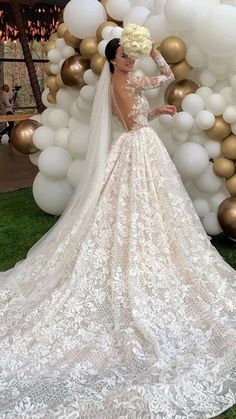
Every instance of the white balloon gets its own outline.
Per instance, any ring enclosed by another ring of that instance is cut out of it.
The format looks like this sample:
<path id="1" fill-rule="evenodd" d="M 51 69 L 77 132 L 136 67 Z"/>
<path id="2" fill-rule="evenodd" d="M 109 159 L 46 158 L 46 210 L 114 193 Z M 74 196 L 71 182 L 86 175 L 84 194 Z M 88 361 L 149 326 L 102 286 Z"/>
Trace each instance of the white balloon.
<path id="1" fill-rule="evenodd" d="M 65 87 L 58 90 L 58 91 L 56 94 L 56 99 L 57 103 L 64 111 L 68 112 L 72 103 L 79 93 L 77 90 L 78 89 L 73 89 L 69 87 Z"/>
<path id="2" fill-rule="evenodd" d="M 62 58 L 62 56 L 60 50 L 56 49 L 57 48 L 53 48 L 51 49 L 50 49 L 47 55 L 49 61 L 53 63 L 54 64 L 58 64 L 59 62 Z"/>
<path id="3" fill-rule="evenodd" d="M 44 150 L 44 149 L 53 145 L 54 138 L 55 132 L 53 129 L 47 126 L 41 126 L 34 131 L 32 139 L 34 145 L 40 150 Z"/>
<path id="4" fill-rule="evenodd" d="M 176 130 L 173 130 L 172 134 L 174 138 L 175 139 L 179 142 L 186 142 L 186 141 L 188 137 L 188 132 L 180 132 Z"/>
<path id="5" fill-rule="evenodd" d="M 47 96 L 49 93 L 49 88 L 45 88 L 42 93 L 42 101 L 44 105 L 48 108 L 50 107 L 54 107 L 54 104 L 51 104 L 49 101 L 48 103 Z"/>
<path id="6" fill-rule="evenodd" d="M 232 124 L 231 125 L 231 130 L 234 135 L 236 135 L 236 123 Z"/>
<path id="7" fill-rule="evenodd" d="M 221 152 L 221 143 L 217 141 L 212 140 L 208 140 L 205 144 L 204 146 L 207 151 L 209 158 L 218 158 L 220 156 Z"/>
<path id="8" fill-rule="evenodd" d="M 160 115 L 158 119 L 159 119 L 160 124 L 167 128 L 171 129 L 172 128 L 174 124 L 174 120 L 172 116 L 167 114 L 162 114 L 164 115 Z"/>
<path id="9" fill-rule="evenodd" d="M 99 76 L 94 73 L 91 69 L 87 69 L 89 70 L 86 70 L 83 76 L 84 81 L 86 84 L 95 85 L 99 79 Z"/>
<path id="10" fill-rule="evenodd" d="M 105 57 L 105 50 L 107 45 L 109 41 L 108 40 L 104 40 L 103 38 L 103 40 L 99 42 L 98 47 L 98 52 Z"/>
<path id="11" fill-rule="evenodd" d="M 65 149 L 67 148 L 68 138 L 70 130 L 69 128 L 59 128 L 55 133 L 54 137 L 54 141 L 53 141 L 56 146 L 61 147 Z"/>
<path id="12" fill-rule="evenodd" d="M 76 105 L 79 111 L 88 112 L 92 111 L 91 110 L 91 108 L 92 104 L 86 100 L 84 100 L 80 95 L 76 100 Z"/>
<path id="13" fill-rule="evenodd" d="M 209 235 L 216 235 L 222 232 L 222 229 L 218 221 L 217 214 L 213 212 L 210 212 L 204 216 L 202 220 L 202 223 L 206 231 Z"/>
<path id="14" fill-rule="evenodd" d="M 80 91 L 80 96 L 85 100 L 91 103 L 92 103 L 95 95 L 95 90 L 96 90 L 94 86 L 90 86 L 88 84 L 87 86 L 83 86 Z"/>
<path id="15" fill-rule="evenodd" d="M 219 190 L 222 184 L 222 179 L 218 177 L 215 173 L 213 169 L 213 163 L 209 162 L 208 166 L 207 167 L 203 173 L 195 180 L 195 184 L 200 191 L 209 193 L 213 193 Z"/>
<path id="16" fill-rule="evenodd" d="M 194 94 L 189 94 L 185 96 L 182 102 L 182 106 L 181 104 L 183 110 L 189 113 L 193 116 L 196 116 L 200 111 L 204 109 L 204 102 L 202 98 L 197 94 L 196 94 L 192 93 Z"/>
<path id="17" fill-rule="evenodd" d="M 209 70 L 210 71 L 216 75 L 220 75 L 224 73 L 229 71 L 229 65 L 230 63 L 228 58 L 226 56 L 223 61 L 221 57 L 217 57 L 209 56 L 207 60 L 207 66 Z"/>
<path id="18" fill-rule="evenodd" d="M 42 112 L 41 117 L 41 124 L 44 125 L 48 125 L 48 116 L 53 109 L 55 109 L 55 106 L 54 106 L 50 108 L 47 108 Z"/>
<path id="19" fill-rule="evenodd" d="M 232 87 L 226 86 L 228 87 L 223 88 L 220 92 L 220 93 L 226 100 L 228 104 L 233 104 L 233 106 L 236 102 L 236 95 L 233 90 Z"/>
<path id="20" fill-rule="evenodd" d="M 66 111 L 62 109 L 53 109 L 49 114 L 47 120 L 48 118 L 48 125 L 55 130 L 59 129 L 60 128 L 64 128 L 68 126 L 69 118 L 69 117 Z"/>
<path id="21" fill-rule="evenodd" d="M 155 62 L 154 61 L 150 56 L 147 56 L 139 60 L 139 67 L 147 76 L 151 76 L 155 75 L 157 71 L 157 67 Z"/>
<path id="22" fill-rule="evenodd" d="M 181 111 L 176 114 L 174 118 L 174 128 L 179 131 L 184 132 L 191 130 L 191 129 L 193 126 L 193 117 L 187 112 Z"/>
<path id="23" fill-rule="evenodd" d="M 130 0 L 132 6 L 141 6 L 146 7 L 150 9 L 154 6 L 154 1 L 152 0 Z"/>
<path id="24" fill-rule="evenodd" d="M 127 12 L 123 18 L 123 22 L 125 26 L 128 23 L 134 23 L 141 26 L 143 25 L 150 12 L 151 11 L 147 8 L 142 6 L 136 6 L 138 7 L 133 7 Z"/>
<path id="25" fill-rule="evenodd" d="M 207 137 L 207 135 L 203 132 L 201 131 L 200 133 L 192 134 L 191 134 L 190 138 L 191 142 L 195 142 L 193 143 L 204 145 L 206 141 L 207 141 L 209 137 Z"/>
<path id="26" fill-rule="evenodd" d="M 32 164 L 35 164 L 33 165 L 38 166 L 38 160 L 41 153 L 41 151 L 31 154 L 29 154 L 29 158 Z"/>
<path id="27" fill-rule="evenodd" d="M 77 108 L 76 101 L 77 100 L 73 101 L 70 107 L 70 112 L 71 116 L 77 120 L 79 120 L 80 116 L 80 112 L 82 112 Z M 68 127 L 70 127 L 69 125 L 68 123 Z"/>
<path id="28" fill-rule="evenodd" d="M 213 90 L 209 87 L 201 86 L 203 87 L 201 87 L 196 90 L 196 94 L 200 96 L 203 99 L 204 103 L 206 99 L 212 94 L 213 94 Z"/>
<path id="29" fill-rule="evenodd" d="M 199 112 L 195 119 L 195 123 L 196 127 L 200 129 L 205 130 L 212 128 L 215 122 L 215 118 L 214 114 L 207 110 L 203 110 Z"/>
<path id="30" fill-rule="evenodd" d="M 88 142 L 89 126 L 81 123 L 74 129 L 72 130 L 71 131 L 68 138 L 68 149 L 71 154 L 74 158 L 78 158 L 82 160 L 85 158 L 87 150 Z"/>
<path id="31" fill-rule="evenodd" d="M 106 7 L 108 14 L 114 19 L 119 20 L 117 21 L 122 21 L 125 14 L 127 14 L 131 7 L 129 0 L 118 0 L 120 1 L 114 0 L 108 0 Z"/>
<path id="32" fill-rule="evenodd" d="M 36 121 L 40 123 L 42 122 L 41 118 L 41 114 L 36 114 L 29 118 L 30 119 Z"/>
<path id="33" fill-rule="evenodd" d="M 110 40 L 111 38 L 111 32 L 113 28 L 113 26 L 107 26 L 102 30 L 101 35 L 104 41 L 105 40 Z"/>
<path id="34" fill-rule="evenodd" d="M 205 70 L 203 71 L 202 71 L 199 78 L 202 85 L 207 87 L 211 87 L 215 84 L 217 80 L 216 75 L 209 71 L 210 70 Z"/>
<path id="35" fill-rule="evenodd" d="M 67 180 L 55 180 L 51 179 L 39 172 L 36 176 L 34 181 L 32 190 L 34 198 L 37 204 L 41 209 L 47 213 L 54 215 L 60 215 L 64 210 L 72 195 L 73 189 Z"/>
<path id="36" fill-rule="evenodd" d="M 196 211 L 200 218 L 204 217 L 210 211 L 209 204 L 207 200 L 200 198 L 198 198 L 193 201 L 194 208 L 195 206 Z"/>
<path id="37" fill-rule="evenodd" d="M 50 177 L 54 179 L 63 179 L 66 175 L 69 167 L 72 161 L 71 157 L 67 150 L 57 146 L 53 146 L 47 148 L 42 151 L 39 157 L 38 162 L 38 166 L 40 171 L 46 176 Z"/>
<path id="38" fill-rule="evenodd" d="M 70 166 L 67 173 L 67 179 L 70 184 L 75 188 L 77 187 L 80 180 L 83 175 L 84 165 L 84 161 L 79 159 L 77 159 L 73 161 Z"/>
<path id="39" fill-rule="evenodd" d="M 174 162 L 180 174 L 187 177 L 195 177 L 200 175 L 207 168 L 209 161 L 208 155 L 204 147 L 201 145 L 193 143 L 185 143 L 180 146 L 175 153 L 174 158 Z"/>
<path id="40" fill-rule="evenodd" d="M 227 106 L 227 102 L 223 95 L 222 95 L 219 93 L 214 93 L 206 99 L 205 105 L 207 110 L 208 110 L 215 115 L 218 116 L 223 114 Z"/>
<path id="41" fill-rule="evenodd" d="M 236 92 L 236 75 L 233 75 L 231 79 L 231 86 L 233 91 Z"/>
<path id="42" fill-rule="evenodd" d="M 111 32 L 111 39 L 116 38 L 120 38 L 123 30 L 123 28 L 116 26 L 118 27 L 114 27 Z"/>
<path id="43" fill-rule="evenodd" d="M 203 51 L 196 45 L 189 45 L 187 48 L 186 56 L 185 57 L 188 63 L 194 68 L 199 68 L 205 65 L 206 60 Z"/>
<path id="44" fill-rule="evenodd" d="M 212 88 L 215 93 L 220 93 L 222 89 L 228 86 L 228 80 L 219 80 L 219 78 Z"/>
<path id="45" fill-rule="evenodd" d="M 226 122 L 231 124 L 236 123 L 236 106 L 230 105 L 228 105 L 223 114 L 223 118 Z"/>
<path id="46" fill-rule="evenodd" d="M 156 12 L 160 14 L 163 14 L 164 12 L 164 5 L 165 7 L 166 0 L 154 0 L 155 8 Z"/>
<path id="47" fill-rule="evenodd" d="M 209 202 L 210 207 L 211 211 L 216 212 L 217 212 L 219 206 L 227 197 L 224 193 L 220 192 L 210 197 Z"/>
<path id="48" fill-rule="evenodd" d="M 60 50 L 67 45 L 64 39 L 65 38 L 58 38 L 55 43 L 57 49 Z"/>
<path id="49" fill-rule="evenodd" d="M 75 36 L 82 39 L 87 38 L 85 37 L 95 36 L 96 34 L 97 27 L 105 21 L 106 21 L 106 13 L 105 9 L 99 1 L 95 0 L 71 0 L 66 6 L 63 13 L 64 21 L 65 25 L 70 32 Z"/>
<path id="50" fill-rule="evenodd" d="M 71 46 L 67 45 L 63 47 L 61 51 L 61 52 L 63 59 L 66 59 L 74 55 L 75 53 L 75 49 Z M 64 63 L 64 60 L 63 61 Z"/>
<path id="51" fill-rule="evenodd" d="M 72 116 L 69 121 L 68 127 L 71 131 L 72 130 L 79 127 L 80 125 L 80 121 L 76 118 Z M 78 113 L 78 110 L 77 111 Z"/>
<path id="52" fill-rule="evenodd" d="M 53 75 L 57 75 L 60 71 L 60 66 L 57 64 L 51 64 L 50 66 L 50 70 Z"/>
<path id="53" fill-rule="evenodd" d="M 150 32 L 151 38 L 153 38 L 158 45 L 168 36 L 171 34 L 171 29 L 164 15 L 154 15 L 148 17 L 145 22 L 145 26 Z"/>

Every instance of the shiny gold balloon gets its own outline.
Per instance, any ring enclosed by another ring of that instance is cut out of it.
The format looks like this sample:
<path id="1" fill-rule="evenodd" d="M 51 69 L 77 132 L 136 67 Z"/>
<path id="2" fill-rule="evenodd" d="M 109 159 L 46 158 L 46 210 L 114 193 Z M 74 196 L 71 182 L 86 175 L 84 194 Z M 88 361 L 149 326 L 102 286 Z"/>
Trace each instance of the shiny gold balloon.
<path id="1" fill-rule="evenodd" d="M 64 23 L 62 23 L 58 25 L 57 29 L 57 33 L 59 38 L 63 38 L 64 36 L 64 34 L 67 28 L 66 27 Z"/>
<path id="2" fill-rule="evenodd" d="M 221 146 L 221 151 L 224 156 L 229 159 L 235 160 L 236 158 L 236 136 L 234 135 L 230 135 L 230 136 L 226 138 L 223 142 Z"/>
<path id="3" fill-rule="evenodd" d="M 90 65 L 91 68 L 95 74 L 100 75 L 101 73 L 106 60 L 104 56 L 103 56 L 99 53 L 98 53 L 94 55 L 91 60 Z"/>
<path id="4" fill-rule="evenodd" d="M 218 219 L 222 229 L 230 238 L 235 239 L 236 239 L 236 197 L 232 197 L 225 199 L 220 205 L 218 209 Z"/>
<path id="5" fill-rule="evenodd" d="M 220 158 L 215 159 L 213 164 L 213 168 L 216 175 L 223 178 L 228 178 L 232 176 L 235 172 L 234 162 L 233 161 L 223 157 L 218 157 Z"/>
<path id="6" fill-rule="evenodd" d="M 176 81 L 172 82 L 167 88 L 165 92 L 165 96 L 164 96 L 166 104 L 173 105 L 176 107 L 178 112 L 182 110 L 182 102 L 185 96 L 192 93 L 195 93 L 196 91 L 199 87 L 197 83 L 191 80 L 187 79 L 182 79 L 184 80 Z"/>
<path id="7" fill-rule="evenodd" d="M 46 84 L 46 86 L 52 91 L 57 92 L 59 89 L 59 87 L 56 80 L 56 76 L 51 76 L 47 79 Z"/>
<path id="8" fill-rule="evenodd" d="M 176 80 L 186 79 L 189 75 L 191 72 L 192 68 L 185 59 L 178 63 L 174 64 L 171 65 L 171 69 L 174 75 Z"/>
<path id="9" fill-rule="evenodd" d="M 184 42 L 179 38 L 175 36 L 170 36 L 166 38 L 161 42 L 159 49 L 162 55 L 168 63 L 174 64 L 184 60 L 186 53 L 186 46 Z"/>
<path id="10" fill-rule="evenodd" d="M 80 53 L 83 58 L 87 59 L 91 59 L 98 51 L 98 43 L 96 37 L 88 37 L 84 39 L 83 39 L 81 43 L 80 44 Z"/>
<path id="11" fill-rule="evenodd" d="M 64 39 L 67 45 L 71 46 L 76 49 L 78 48 L 81 42 L 81 39 L 78 38 L 69 32 L 69 30 L 67 29 L 64 34 Z"/>
<path id="12" fill-rule="evenodd" d="M 56 76 L 56 83 L 58 86 L 60 90 L 60 88 L 64 88 L 66 87 L 62 80 L 61 75 L 59 72 Z"/>
<path id="13" fill-rule="evenodd" d="M 46 73 L 48 76 L 52 76 L 52 73 L 50 68 L 51 66 L 51 62 L 47 62 L 44 66 L 44 69 Z"/>
<path id="14" fill-rule="evenodd" d="M 84 73 L 88 68 L 89 70 L 89 62 L 81 57 L 78 53 L 66 59 L 63 64 L 61 70 L 61 76 L 62 80 L 65 85 L 80 88 L 85 84 L 83 78 Z"/>
<path id="15" fill-rule="evenodd" d="M 231 196 L 236 196 L 236 174 L 235 174 L 229 178 L 225 181 L 225 185 L 227 189 Z"/>
<path id="16" fill-rule="evenodd" d="M 56 45 L 55 41 L 48 41 L 45 46 L 44 49 L 46 54 L 48 54 L 48 52 L 52 49 L 56 47 Z"/>
<path id="17" fill-rule="evenodd" d="M 104 28 L 110 26 L 114 27 L 118 26 L 115 22 L 111 21 L 106 21 L 99 25 L 99 27 L 97 29 L 96 33 L 96 37 L 99 43 L 103 38 L 102 37 L 102 32 Z"/>
<path id="18" fill-rule="evenodd" d="M 50 92 L 49 92 L 47 96 L 47 99 L 49 103 L 54 104 L 56 103 L 56 99 L 54 94 Z"/>
<path id="19" fill-rule="evenodd" d="M 54 42 L 58 39 L 58 35 L 57 32 L 54 32 L 50 35 L 49 40 L 50 41 L 54 41 Z"/>
<path id="20" fill-rule="evenodd" d="M 231 125 L 224 121 L 224 120 L 222 116 L 216 116 L 215 118 L 215 122 L 212 128 L 205 130 L 206 133 L 211 139 L 219 141 L 222 141 L 230 135 L 231 131 Z"/>
<path id="21" fill-rule="evenodd" d="M 38 151 L 38 150 L 34 145 L 32 141 L 33 134 L 36 129 L 41 125 L 40 123 L 34 120 L 29 119 L 27 120 L 21 121 L 16 124 L 11 133 L 11 139 L 12 143 L 16 149 L 20 152 L 24 154 L 32 154 Z"/>

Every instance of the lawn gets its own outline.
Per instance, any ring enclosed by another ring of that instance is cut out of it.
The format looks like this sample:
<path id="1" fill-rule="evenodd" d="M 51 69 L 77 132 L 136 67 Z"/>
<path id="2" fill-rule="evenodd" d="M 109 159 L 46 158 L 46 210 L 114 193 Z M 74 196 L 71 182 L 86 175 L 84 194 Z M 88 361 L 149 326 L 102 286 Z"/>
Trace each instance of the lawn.
<path id="1" fill-rule="evenodd" d="M 48 215 L 39 209 L 35 203 L 30 189 L 23 189 L 18 191 L 0 194 L 0 271 L 6 270 L 14 266 L 16 262 L 22 259 L 26 256 L 27 252 L 32 246 L 36 242 L 52 227 L 57 220 L 57 217 Z M 229 264 L 236 269 L 236 242 L 230 241 L 225 235 L 221 234 L 212 239 L 212 243 Z M 236 405 L 221 415 L 217 418 L 236 419 Z"/>

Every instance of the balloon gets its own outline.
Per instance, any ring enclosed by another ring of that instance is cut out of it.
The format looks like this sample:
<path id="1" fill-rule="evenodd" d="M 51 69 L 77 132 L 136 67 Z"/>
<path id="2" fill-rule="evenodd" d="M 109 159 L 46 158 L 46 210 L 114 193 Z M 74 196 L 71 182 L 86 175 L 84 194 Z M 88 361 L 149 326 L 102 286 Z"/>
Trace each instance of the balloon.
<path id="1" fill-rule="evenodd" d="M 201 110 L 197 115 L 195 119 L 195 123 L 196 127 L 203 130 L 207 130 L 211 129 L 214 125 L 216 120 L 214 115 L 209 111 L 205 110 Z"/>
<path id="2" fill-rule="evenodd" d="M 18 151 L 24 154 L 32 154 L 36 152 L 38 152 L 38 148 L 36 148 L 33 142 L 33 134 L 37 128 L 39 128 L 41 124 L 39 122 L 29 119 L 27 120 L 21 121 L 16 124 L 13 129 L 11 133 L 11 137 L 10 137 L 13 145 L 16 149 Z"/>
<path id="3" fill-rule="evenodd" d="M 53 140 L 53 142 L 56 146 L 67 149 L 68 138 L 70 130 L 69 128 L 61 128 L 56 131 Z"/>
<path id="4" fill-rule="evenodd" d="M 171 31 L 167 22 L 164 16 L 162 15 L 150 15 L 145 22 L 145 26 L 150 32 L 152 40 L 153 38 L 157 44 L 158 45 L 168 36 Z"/>
<path id="5" fill-rule="evenodd" d="M 222 201 L 226 199 L 227 197 L 224 193 L 220 192 L 210 197 L 209 202 L 210 208 L 213 212 L 217 212 L 218 208 Z"/>
<path id="6" fill-rule="evenodd" d="M 33 165 L 38 166 L 38 159 L 40 155 L 41 151 L 38 151 L 38 152 L 31 154 L 29 154 L 29 158 L 30 160 Z"/>
<path id="7" fill-rule="evenodd" d="M 53 107 L 53 104 L 52 103 L 48 101 L 47 97 L 49 94 L 49 89 L 48 88 L 44 89 L 44 90 L 41 97 L 42 99 L 43 104 L 48 108 L 51 107 Z"/>
<path id="8" fill-rule="evenodd" d="M 59 38 L 63 38 L 64 34 L 66 30 L 67 29 L 65 24 L 63 23 L 62 23 L 58 25 L 57 30 L 57 34 Z"/>
<path id="9" fill-rule="evenodd" d="M 184 176 L 193 178 L 200 175 L 207 167 L 209 162 L 208 155 L 204 147 L 201 145 L 193 143 L 185 143 L 180 146 L 177 150 L 174 155 L 174 159 L 173 160 L 180 174 Z"/>
<path id="10" fill-rule="evenodd" d="M 67 29 L 64 34 L 64 39 L 67 45 L 71 46 L 76 49 L 79 48 L 80 42 L 81 44 L 81 39 L 80 39 L 75 36 Z"/>
<path id="11" fill-rule="evenodd" d="M 208 97 L 212 94 L 213 94 L 213 90 L 209 87 L 205 86 L 201 86 L 203 87 L 199 87 L 196 91 L 196 94 L 200 96 L 203 99 L 204 103 Z"/>
<path id="12" fill-rule="evenodd" d="M 69 167 L 72 161 L 72 159 L 68 151 L 60 147 L 56 146 L 52 146 L 47 148 L 41 152 L 38 161 L 38 166 L 40 171 L 46 176 L 51 177 L 54 179 L 63 179 L 66 175 Z"/>
<path id="13" fill-rule="evenodd" d="M 229 178 L 225 181 L 225 184 L 226 188 L 230 194 L 230 195 L 235 196 L 236 196 L 236 174 L 235 174 Z"/>
<path id="14" fill-rule="evenodd" d="M 123 18 L 123 24 L 125 25 L 128 23 L 133 23 L 142 26 L 144 23 L 150 12 L 151 11 L 147 8 L 142 6 L 135 6 L 137 7 L 132 7 L 125 15 Z"/>
<path id="15" fill-rule="evenodd" d="M 222 143 L 221 145 L 221 149 L 223 156 L 229 159 L 234 160 L 236 159 L 236 137 L 235 135 L 231 135 L 225 139 Z"/>
<path id="16" fill-rule="evenodd" d="M 62 56 L 60 50 L 59 50 L 55 48 L 52 49 L 51 48 L 47 55 L 48 58 L 50 62 L 55 64 L 59 63 L 59 62 L 62 58 Z"/>
<path id="17" fill-rule="evenodd" d="M 182 110 L 182 106 L 181 105 L 184 98 L 186 96 L 191 93 L 193 93 L 198 89 L 198 85 L 194 81 L 186 79 L 178 81 L 176 81 L 172 82 L 167 88 L 165 92 L 165 103 L 176 106 L 177 110 L 178 111 Z"/>
<path id="18" fill-rule="evenodd" d="M 63 58 L 66 59 L 74 55 L 75 53 L 75 49 L 71 46 L 67 45 L 65 46 L 61 49 L 61 53 Z"/>
<path id="19" fill-rule="evenodd" d="M 186 46 L 184 42 L 179 38 L 175 36 L 170 36 L 166 38 L 161 42 L 159 49 L 162 55 L 168 63 L 177 63 L 183 60 L 184 60 L 186 53 Z"/>
<path id="20" fill-rule="evenodd" d="M 219 93 L 214 93 L 207 98 L 205 103 L 206 109 L 213 113 L 214 115 L 218 116 L 223 114 L 227 106 L 227 102 L 225 98 Z"/>
<path id="21" fill-rule="evenodd" d="M 64 62 L 61 69 L 61 76 L 62 80 L 65 85 L 71 86 L 79 88 L 83 86 L 84 84 L 83 76 L 85 71 L 89 68 L 89 63 L 78 54 L 75 54 L 64 61 Z"/>
<path id="22" fill-rule="evenodd" d="M 231 124 L 236 123 L 236 106 L 228 105 L 230 106 L 227 106 L 223 114 L 223 118 L 225 121 L 226 122 Z"/>
<path id="23" fill-rule="evenodd" d="M 80 53 L 83 58 L 87 59 L 91 59 L 93 55 L 97 53 L 98 51 L 98 43 L 96 37 L 88 37 L 85 39 L 83 39 L 80 45 Z"/>
<path id="24" fill-rule="evenodd" d="M 107 45 L 109 41 L 105 39 L 101 41 L 98 46 L 98 53 L 103 56 L 105 57 L 105 50 Z"/>
<path id="25" fill-rule="evenodd" d="M 212 193 L 213 193 L 219 190 L 222 184 L 222 180 L 214 173 L 213 167 L 213 163 L 209 162 L 208 166 L 206 168 L 203 173 L 200 174 L 194 182 L 196 186 L 201 192 Z"/>
<path id="26" fill-rule="evenodd" d="M 211 140 L 208 140 L 204 145 L 204 146 L 208 153 L 209 158 L 213 158 L 214 159 L 220 156 L 221 152 L 221 144 L 219 142 Z"/>
<path id="27" fill-rule="evenodd" d="M 193 126 L 193 117 L 187 112 L 182 111 L 178 113 L 177 113 L 174 118 L 174 128 L 178 131 L 185 132 L 191 130 L 191 129 Z"/>
<path id="28" fill-rule="evenodd" d="M 104 65 L 106 61 L 105 57 L 98 53 L 92 57 L 90 64 L 92 70 L 95 74 L 100 75 L 102 71 Z"/>
<path id="29" fill-rule="evenodd" d="M 196 45 L 189 45 L 187 48 L 186 56 L 185 57 L 188 63 L 191 67 L 198 68 L 203 67 L 205 63 L 205 58 L 204 54 L 200 48 Z"/>
<path id="30" fill-rule="evenodd" d="M 217 215 L 218 215 L 219 225 L 220 223 L 221 227 L 225 234 L 226 234 L 231 238 L 236 239 L 236 197 L 231 197 L 226 199 L 220 204 Z"/>
<path id="31" fill-rule="evenodd" d="M 195 206 L 196 211 L 200 218 L 204 217 L 210 211 L 209 204 L 206 199 L 198 198 L 193 201 L 194 208 Z"/>
<path id="32" fill-rule="evenodd" d="M 48 177 L 39 172 L 36 176 L 33 185 L 33 195 L 35 200 L 37 204 L 41 209 L 47 213 L 54 215 L 60 215 L 65 208 L 72 195 L 73 189 L 69 183 L 65 179 L 55 180 Z"/>
<path id="33" fill-rule="evenodd" d="M 222 116 L 218 116 L 215 118 L 215 122 L 212 128 L 208 129 L 205 131 L 207 135 L 211 138 L 215 140 L 221 141 L 228 137 L 229 136 L 231 132 L 231 128 L 230 125 L 223 120 Z"/>
<path id="34" fill-rule="evenodd" d="M 222 230 L 220 225 L 218 221 L 217 214 L 213 212 L 210 212 L 204 216 L 202 220 L 202 223 L 207 233 L 211 235 L 216 235 L 222 232 Z"/>
<path id="35" fill-rule="evenodd" d="M 202 71 L 199 78 L 202 85 L 206 87 L 213 87 L 217 80 L 216 75 L 209 71 L 210 70 L 205 70 L 203 71 Z"/>
<path id="36" fill-rule="evenodd" d="M 49 91 L 53 91 L 57 92 L 59 89 L 59 87 L 56 80 L 56 76 L 51 76 L 47 79 L 46 83 L 47 87 L 51 90 Z"/>
<path id="37" fill-rule="evenodd" d="M 80 91 L 80 96 L 85 100 L 92 103 L 95 95 L 95 90 L 96 90 L 94 86 L 87 86 L 89 85 L 82 87 Z"/>
<path id="38" fill-rule="evenodd" d="M 95 85 L 99 79 L 98 75 L 94 73 L 91 69 L 89 69 L 85 71 L 83 78 L 85 83 L 91 85 Z"/>
<path id="39" fill-rule="evenodd" d="M 57 103 L 64 111 L 69 112 L 70 107 L 73 101 L 78 94 L 78 92 L 77 91 L 72 89 L 73 88 L 66 87 L 61 89 L 57 92 L 56 97 Z"/>
<path id="40" fill-rule="evenodd" d="M 129 0 L 119 0 L 119 2 L 116 0 L 108 0 L 106 6 L 107 11 L 110 16 L 115 19 L 119 21 L 122 21 L 126 13 L 130 10 L 131 6 Z"/>
<path id="41" fill-rule="evenodd" d="M 91 36 L 95 36 L 97 27 L 106 20 L 106 13 L 104 7 L 96 0 L 71 0 L 66 6 L 64 10 L 64 21 L 67 28 L 72 34 L 78 38 L 84 39 Z"/>
<path id="42" fill-rule="evenodd" d="M 53 145 L 53 140 L 55 132 L 55 131 L 50 128 L 51 127 L 44 126 L 40 126 L 42 127 L 37 128 L 33 134 L 33 143 L 37 149 L 42 150 Z"/>
<path id="43" fill-rule="evenodd" d="M 174 64 L 171 65 L 171 69 L 174 75 L 176 80 L 186 79 L 189 75 L 192 69 L 192 68 L 185 59 L 178 63 Z"/>
<path id="44" fill-rule="evenodd" d="M 44 50 L 46 54 L 47 56 L 48 54 L 48 53 L 51 49 L 55 49 L 56 47 L 56 42 L 54 41 L 48 41 L 45 46 L 44 49 Z"/>
<path id="45" fill-rule="evenodd" d="M 75 188 L 77 187 L 81 177 L 83 176 L 84 162 L 83 160 L 77 159 L 73 161 L 70 166 L 67 173 L 67 179 L 70 184 Z"/>
<path id="46" fill-rule="evenodd" d="M 73 157 L 74 158 L 78 158 L 82 160 L 84 159 L 87 151 L 89 127 L 87 125 L 80 123 L 77 127 L 70 132 L 68 139 L 68 149 Z"/>
<path id="47" fill-rule="evenodd" d="M 197 94 L 192 93 L 184 97 L 183 101 L 182 102 L 182 109 L 187 112 L 189 112 L 192 116 L 196 116 L 200 111 L 204 109 L 204 102 L 202 98 Z"/>
<path id="48" fill-rule="evenodd" d="M 220 158 L 215 159 L 213 165 L 214 171 L 217 176 L 224 178 L 228 178 L 232 176 L 235 172 L 235 168 L 234 163 L 233 161 L 223 157 L 218 157 Z"/>
<path id="49" fill-rule="evenodd" d="M 99 26 L 97 29 L 96 33 L 96 37 L 98 41 L 98 42 L 102 41 L 103 37 L 102 36 L 102 32 L 104 28 L 109 27 L 115 27 L 118 25 L 115 22 L 111 21 L 106 21 L 104 22 L 100 25 Z"/>
<path id="50" fill-rule="evenodd" d="M 58 50 L 61 50 L 67 45 L 64 39 L 65 38 L 59 38 L 58 40 L 57 38 L 55 45 Z"/>
<path id="51" fill-rule="evenodd" d="M 51 104 L 55 104 L 56 102 L 56 97 L 54 96 L 55 95 L 49 92 L 47 95 L 47 101 Z"/>

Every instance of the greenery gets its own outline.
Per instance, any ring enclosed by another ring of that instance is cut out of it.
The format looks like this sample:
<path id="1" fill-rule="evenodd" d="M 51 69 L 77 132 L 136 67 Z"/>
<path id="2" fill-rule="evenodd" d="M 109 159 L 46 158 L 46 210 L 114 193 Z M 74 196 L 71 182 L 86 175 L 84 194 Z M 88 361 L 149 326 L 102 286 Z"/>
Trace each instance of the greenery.
<path id="1" fill-rule="evenodd" d="M 57 217 L 51 216 L 46 214 L 38 208 L 34 200 L 30 189 L 23 189 L 18 191 L 5 193 L 0 194 L 0 271 L 6 270 L 14 266 L 16 262 L 22 259 L 26 256 L 27 252 L 32 246 L 36 242 L 52 227 L 57 220 Z M 236 270 L 236 260 L 235 255 L 236 243 L 229 239 L 224 234 L 220 234 L 212 239 L 212 243 L 228 263 Z M 217 417 L 223 419 L 236 419 L 236 405 Z"/>

